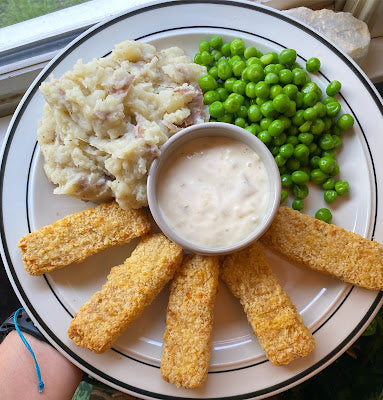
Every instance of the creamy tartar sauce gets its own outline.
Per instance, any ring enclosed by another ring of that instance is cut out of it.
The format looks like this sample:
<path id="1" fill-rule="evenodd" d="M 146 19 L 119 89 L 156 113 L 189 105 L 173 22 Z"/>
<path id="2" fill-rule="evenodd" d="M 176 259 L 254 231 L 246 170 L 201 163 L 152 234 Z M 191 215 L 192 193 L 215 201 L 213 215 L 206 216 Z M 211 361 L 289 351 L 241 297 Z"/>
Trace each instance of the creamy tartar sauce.
<path id="1" fill-rule="evenodd" d="M 223 247 L 239 242 L 250 234 L 260 222 L 266 210 L 270 195 L 270 186 L 266 170 L 258 155 L 250 147 L 239 141 L 224 137 L 208 137 L 191 140 L 176 150 L 160 173 L 158 185 L 158 202 L 166 223 L 181 237 L 197 245 L 216 248 Z"/>

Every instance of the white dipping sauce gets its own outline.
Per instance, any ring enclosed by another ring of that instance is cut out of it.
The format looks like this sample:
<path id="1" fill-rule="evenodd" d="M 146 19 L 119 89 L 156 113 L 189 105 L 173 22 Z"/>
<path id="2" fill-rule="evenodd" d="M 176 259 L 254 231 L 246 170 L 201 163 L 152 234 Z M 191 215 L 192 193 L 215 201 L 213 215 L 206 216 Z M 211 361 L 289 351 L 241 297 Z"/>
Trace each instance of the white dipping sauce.
<path id="1" fill-rule="evenodd" d="M 157 192 L 158 202 L 164 218 L 169 227 L 181 237 L 201 246 L 218 248 L 237 243 L 246 238 L 256 227 L 260 223 L 265 212 L 270 198 L 270 183 L 263 163 L 255 152 L 245 144 L 239 141 L 224 137 L 205 137 L 192 140 L 179 147 L 172 155 L 160 173 Z"/>

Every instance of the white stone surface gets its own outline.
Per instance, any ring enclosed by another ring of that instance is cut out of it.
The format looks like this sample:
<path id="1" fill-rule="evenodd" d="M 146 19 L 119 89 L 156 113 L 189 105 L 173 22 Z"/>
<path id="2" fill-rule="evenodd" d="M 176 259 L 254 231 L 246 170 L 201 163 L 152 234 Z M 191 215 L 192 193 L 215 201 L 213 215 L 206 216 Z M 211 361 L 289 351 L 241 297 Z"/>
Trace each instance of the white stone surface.
<path id="1" fill-rule="evenodd" d="M 327 9 L 323 9 L 315 11 L 305 7 L 299 7 L 284 11 L 287 14 L 307 24 L 323 34 L 338 46 L 359 64 L 364 60 L 368 52 L 371 37 L 368 27 L 366 23 L 354 17 L 351 13 L 343 12 L 337 12 Z"/>

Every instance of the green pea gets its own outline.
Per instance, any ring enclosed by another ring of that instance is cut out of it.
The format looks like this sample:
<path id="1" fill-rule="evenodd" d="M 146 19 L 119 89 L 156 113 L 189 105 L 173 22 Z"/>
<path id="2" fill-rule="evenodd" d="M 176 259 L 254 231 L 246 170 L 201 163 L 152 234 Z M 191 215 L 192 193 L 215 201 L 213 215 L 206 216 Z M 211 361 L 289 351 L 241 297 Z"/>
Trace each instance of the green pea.
<path id="1" fill-rule="evenodd" d="M 246 65 L 249 66 L 253 64 L 257 64 L 263 67 L 263 65 L 261 61 L 258 57 L 254 56 L 246 60 Z"/>
<path id="2" fill-rule="evenodd" d="M 331 102 L 337 102 L 337 100 L 332 96 L 327 96 L 329 97 L 325 97 L 322 102 L 325 106 L 326 105 Z"/>
<path id="3" fill-rule="evenodd" d="M 289 158 L 291 159 L 288 159 L 286 164 L 287 168 L 291 171 L 295 171 L 299 169 L 300 167 L 300 163 L 297 159 L 293 158 Z"/>
<path id="4" fill-rule="evenodd" d="M 334 145 L 334 141 L 332 135 L 328 134 L 323 134 L 320 138 L 318 143 L 320 148 L 324 150 L 329 150 L 333 149 Z"/>
<path id="5" fill-rule="evenodd" d="M 293 65 L 295 63 L 297 55 L 296 50 L 292 49 L 285 49 L 281 51 L 279 55 L 279 61 L 283 64 L 289 65 Z"/>
<path id="6" fill-rule="evenodd" d="M 309 180 L 309 175 L 305 172 L 301 170 L 296 170 L 298 171 L 294 171 L 291 175 L 292 181 L 296 184 L 301 185 L 306 184 Z"/>
<path id="7" fill-rule="evenodd" d="M 205 92 L 216 89 L 218 85 L 215 79 L 210 75 L 204 75 L 200 77 L 199 81 L 199 85 L 201 89 Z"/>
<path id="8" fill-rule="evenodd" d="M 310 131 L 311 125 L 312 125 L 312 121 L 306 121 L 305 123 L 301 125 L 298 129 L 299 129 L 299 132 L 305 133 Z"/>
<path id="9" fill-rule="evenodd" d="M 245 119 L 241 117 L 237 117 L 234 121 L 234 124 L 237 126 L 244 128 L 246 127 L 246 121 Z"/>
<path id="10" fill-rule="evenodd" d="M 295 210 L 299 211 L 303 210 L 304 206 L 304 203 L 302 199 L 297 199 L 293 200 L 292 204 L 292 208 Z"/>
<path id="11" fill-rule="evenodd" d="M 310 154 L 311 155 L 315 153 L 316 153 L 316 152 L 318 148 L 317 144 L 314 142 L 313 142 L 308 145 Z"/>
<path id="12" fill-rule="evenodd" d="M 332 135 L 333 143 L 333 148 L 336 149 L 342 145 L 342 140 L 339 136 L 335 135 Z"/>
<path id="13" fill-rule="evenodd" d="M 279 167 L 283 166 L 286 162 L 286 160 L 279 152 L 276 156 L 275 154 L 275 161 L 278 167 Z"/>
<path id="14" fill-rule="evenodd" d="M 210 43 L 206 40 L 204 40 L 200 42 L 199 46 L 199 50 L 202 54 L 203 51 L 209 52 L 210 50 Z"/>
<path id="15" fill-rule="evenodd" d="M 283 91 L 289 98 L 293 100 L 295 99 L 298 92 L 298 88 L 296 85 L 292 84 L 288 84 L 283 87 Z"/>
<path id="16" fill-rule="evenodd" d="M 301 91 L 305 94 L 310 92 L 314 92 L 317 93 L 319 89 L 318 85 L 314 82 L 308 82 L 303 86 Z"/>
<path id="17" fill-rule="evenodd" d="M 217 120 L 219 122 L 232 123 L 233 121 L 233 114 L 225 112 L 225 113 L 222 117 L 218 117 Z"/>
<path id="18" fill-rule="evenodd" d="M 225 101 L 229 95 L 229 91 L 226 88 L 222 87 L 218 87 L 216 90 L 219 96 L 219 100 L 221 101 Z"/>
<path id="19" fill-rule="evenodd" d="M 338 101 L 334 101 L 332 102 L 326 103 L 325 108 L 326 106 L 326 112 L 327 116 L 331 117 L 331 118 L 336 116 L 340 111 L 341 110 L 341 106 L 339 102 Z"/>
<path id="20" fill-rule="evenodd" d="M 315 155 L 310 158 L 310 165 L 312 169 L 317 169 L 319 164 L 320 157 L 316 155 Z"/>
<path id="21" fill-rule="evenodd" d="M 216 90 L 215 92 L 211 90 L 204 93 L 204 104 L 209 105 L 216 101 L 219 101 L 220 99 L 220 97 Z"/>
<path id="22" fill-rule="evenodd" d="M 303 95 L 304 97 L 303 93 L 302 93 L 298 91 L 295 98 L 296 105 L 298 108 L 302 107 L 303 103 Z"/>
<path id="23" fill-rule="evenodd" d="M 329 209 L 325 208 L 320 208 L 315 214 L 315 218 L 319 220 L 321 220 L 327 223 L 330 223 L 332 219 L 332 215 Z"/>
<path id="24" fill-rule="evenodd" d="M 305 184 L 294 184 L 293 187 L 293 194 L 295 198 L 299 199 L 303 199 L 307 197 L 309 193 L 309 190 L 307 185 Z"/>
<path id="25" fill-rule="evenodd" d="M 218 73 L 218 69 L 217 66 L 212 66 L 208 71 L 211 76 L 213 76 L 214 79 L 217 80 L 219 79 Z"/>
<path id="26" fill-rule="evenodd" d="M 283 132 L 284 128 L 283 122 L 277 119 L 278 120 L 275 120 L 269 125 L 268 130 L 271 136 L 278 136 Z"/>
<path id="27" fill-rule="evenodd" d="M 212 103 L 209 108 L 209 114 L 214 118 L 222 117 L 225 113 L 225 109 L 223 103 L 219 101 L 216 101 Z"/>
<path id="28" fill-rule="evenodd" d="M 246 96 L 252 99 L 256 98 L 257 97 L 255 92 L 255 88 L 256 84 L 253 82 L 249 82 L 246 84 L 245 91 Z"/>
<path id="29" fill-rule="evenodd" d="M 330 150 L 326 150 L 322 151 L 322 157 L 330 157 L 334 159 L 336 158 L 336 150 L 332 149 Z"/>
<path id="30" fill-rule="evenodd" d="M 288 69 L 281 69 L 283 70 L 279 71 L 279 79 L 281 83 L 286 84 L 290 84 L 293 80 L 293 76 L 292 72 Z"/>
<path id="31" fill-rule="evenodd" d="M 233 40 L 230 45 L 230 51 L 232 55 L 243 55 L 245 50 L 245 46 L 243 41 L 241 38 L 237 38 Z"/>
<path id="32" fill-rule="evenodd" d="M 262 130 L 267 130 L 270 125 L 273 121 L 273 119 L 271 118 L 262 118 L 260 122 L 260 126 Z"/>
<path id="33" fill-rule="evenodd" d="M 209 66 L 213 63 L 214 60 L 212 55 L 208 52 L 206 51 L 202 51 L 201 53 L 201 57 L 202 65 Z"/>
<path id="34" fill-rule="evenodd" d="M 238 111 L 239 111 L 241 104 L 240 100 L 238 98 L 230 97 L 230 96 L 224 101 L 223 106 L 224 104 L 224 109 L 229 113 L 234 113 Z"/>
<path id="35" fill-rule="evenodd" d="M 235 80 L 237 81 L 233 83 L 232 89 L 234 93 L 237 93 L 243 95 L 245 94 L 246 87 L 246 83 L 244 81 L 240 80 Z"/>
<path id="36" fill-rule="evenodd" d="M 227 57 L 230 56 L 231 52 L 230 51 L 230 43 L 224 43 L 224 45 L 223 43 L 221 47 L 221 51 L 223 55 L 223 56 Z"/>
<path id="37" fill-rule="evenodd" d="M 315 57 L 312 57 L 306 61 L 306 70 L 309 72 L 318 72 L 320 68 L 321 64 L 319 59 Z"/>
<path id="38" fill-rule="evenodd" d="M 310 145 L 312 142 L 314 138 L 314 136 L 312 134 L 308 133 L 300 133 L 298 136 L 298 141 L 306 145 Z"/>
<path id="39" fill-rule="evenodd" d="M 222 37 L 218 35 L 214 35 L 210 40 L 210 46 L 214 49 L 218 49 L 222 47 L 223 41 Z"/>
<path id="40" fill-rule="evenodd" d="M 282 132 L 280 135 L 276 136 L 273 137 L 273 144 L 277 145 L 282 147 L 286 142 L 286 137 L 287 137 L 286 133 Z M 285 158 L 287 158 L 283 156 L 283 154 L 280 155 Z M 281 152 L 280 148 L 279 151 L 280 152 Z"/>
<path id="41" fill-rule="evenodd" d="M 312 121 L 316 119 L 318 115 L 317 116 L 317 111 L 312 107 L 308 107 L 310 108 L 305 109 L 303 115 L 304 119 L 307 121 Z"/>
<path id="42" fill-rule="evenodd" d="M 261 111 L 264 116 L 268 118 L 275 118 L 277 114 L 277 111 L 274 109 L 273 102 L 271 100 L 264 102 L 261 106 Z"/>
<path id="43" fill-rule="evenodd" d="M 293 83 L 296 85 L 304 85 L 306 82 L 307 75 L 306 72 L 299 68 L 296 68 L 292 70 L 293 76 Z"/>
<path id="44" fill-rule="evenodd" d="M 265 78 L 264 76 L 264 81 L 269 84 L 277 84 L 279 81 L 279 76 L 275 73 L 271 73 L 273 72 L 266 74 Z"/>
<path id="45" fill-rule="evenodd" d="M 282 188 L 291 188 L 293 184 L 293 182 L 290 174 L 282 174 L 280 178 L 281 178 L 281 184 Z"/>
<path id="46" fill-rule="evenodd" d="M 234 83 L 238 80 L 234 77 L 231 77 L 227 79 L 226 80 L 224 84 L 225 90 L 226 88 L 229 92 L 233 92 L 233 87 Z"/>
<path id="47" fill-rule="evenodd" d="M 306 107 L 313 107 L 316 103 L 318 100 L 318 96 L 316 92 L 315 91 L 311 91 L 303 94 L 303 105 Z"/>
<path id="48" fill-rule="evenodd" d="M 336 163 L 336 162 L 333 158 L 326 156 L 320 158 L 318 165 L 321 171 L 322 171 L 326 174 L 331 174 L 334 170 Z"/>
<path id="49" fill-rule="evenodd" d="M 288 192 L 285 190 L 281 190 L 281 195 L 280 204 L 284 203 L 288 197 Z"/>
<path id="50" fill-rule="evenodd" d="M 201 53 L 200 55 L 200 53 L 196 53 L 194 57 L 194 63 L 201 65 L 202 65 Z"/>
<path id="51" fill-rule="evenodd" d="M 261 81 L 255 84 L 255 92 L 256 96 L 262 99 L 266 99 L 269 97 L 270 91 L 270 86 L 265 81 Z"/>
<path id="52" fill-rule="evenodd" d="M 258 64 L 253 64 L 247 67 L 247 78 L 251 81 L 256 83 L 260 81 L 264 78 L 264 72 L 262 66 Z"/>
<path id="53" fill-rule="evenodd" d="M 297 137 L 290 135 L 292 136 L 287 136 L 286 143 L 292 144 L 295 147 L 299 142 Z"/>
<path id="54" fill-rule="evenodd" d="M 332 172 L 328 174 L 332 177 L 337 176 L 339 173 L 339 166 L 340 165 L 336 164 Z"/>
<path id="55" fill-rule="evenodd" d="M 354 122 L 354 118 L 349 114 L 343 114 L 338 120 L 336 124 L 338 128 L 342 131 L 350 129 L 353 126 Z"/>
<path id="56" fill-rule="evenodd" d="M 326 94 L 329 96 L 333 96 L 339 92 L 341 88 L 341 84 L 339 81 L 335 80 L 334 80 L 330 82 L 326 89 Z"/>
<path id="57" fill-rule="evenodd" d="M 275 84 L 270 87 L 270 98 L 273 99 L 277 96 L 281 94 L 282 94 L 283 90 L 281 86 L 279 84 Z"/>
<path id="58" fill-rule="evenodd" d="M 309 155 L 309 151 L 308 147 L 304 144 L 298 144 L 294 149 L 294 157 L 301 162 L 306 159 L 307 159 Z"/>
<path id="59" fill-rule="evenodd" d="M 246 64 L 244 61 L 240 60 L 240 61 L 235 62 L 232 67 L 233 74 L 237 77 L 241 77 L 242 73 L 246 66 Z"/>
<path id="60" fill-rule="evenodd" d="M 262 115 L 260 107 L 258 105 L 252 104 L 248 109 L 247 115 L 249 120 L 252 122 L 257 122 L 261 120 L 262 119 Z"/>
<path id="61" fill-rule="evenodd" d="M 298 135 L 299 133 L 299 131 L 297 127 L 293 125 L 289 128 L 289 135 L 294 136 Z"/>
<path id="62" fill-rule="evenodd" d="M 281 113 L 285 112 L 288 108 L 290 100 L 288 96 L 285 94 L 278 94 L 272 101 L 272 102 L 274 109 Z"/>
<path id="63" fill-rule="evenodd" d="M 267 53 L 265 54 L 261 57 L 260 58 L 261 61 L 265 66 L 272 63 L 274 59 L 274 57 L 272 53 Z"/>
<path id="64" fill-rule="evenodd" d="M 279 74 L 279 72 L 276 66 L 276 64 L 269 64 L 264 67 L 264 72 L 265 74 L 272 73 Z"/>
<path id="65" fill-rule="evenodd" d="M 334 188 L 335 186 L 336 193 L 340 195 L 344 195 L 348 193 L 349 191 L 349 185 L 347 181 L 343 180 L 340 180 L 336 182 Z"/>
<path id="66" fill-rule="evenodd" d="M 300 126 L 305 123 L 304 114 L 304 110 L 298 110 L 295 115 L 292 119 L 292 123 L 296 126 Z"/>
<path id="67" fill-rule="evenodd" d="M 318 118 L 312 122 L 310 129 L 310 131 L 313 135 L 318 136 L 325 130 L 325 124 L 323 120 L 319 118 Z"/>
<path id="68" fill-rule="evenodd" d="M 293 155 L 294 151 L 294 147 L 292 144 L 288 143 L 281 145 L 280 150 L 280 154 L 286 159 L 288 159 Z M 284 134 L 280 135 L 281 136 Z M 285 140 L 286 142 L 286 139 Z"/>
<path id="69" fill-rule="evenodd" d="M 291 120 L 285 116 L 282 115 L 277 118 L 281 121 L 282 121 L 282 122 L 284 126 L 284 130 L 287 130 L 291 128 Z"/>
<path id="70" fill-rule="evenodd" d="M 325 190 L 324 194 L 323 194 L 325 202 L 329 203 L 333 203 L 337 198 L 338 195 L 336 191 L 331 189 L 329 190 Z"/>
<path id="71" fill-rule="evenodd" d="M 217 71 L 219 78 L 223 80 L 227 80 L 232 77 L 232 68 L 227 60 L 228 59 L 223 59 L 219 61 L 218 62 L 217 67 Z"/>
<path id="72" fill-rule="evenodd" d="M 312 170 L 310 174 L 310 179 L 313 183 L 318 184 L 322 184 L 328 179 L 328 175 L 320 169 L 318 168 L 316 168 Z M 319 167 L 319 164 L 318 165 Z"/>
<path id="73" fill-rule="evenodd" d="M 335 180 L 333 178 L 329 178 L 322 184 L 322 188 L 326 190 L 333 190 L 335 186 Z"/>
<path id="74" fill-rule="evenodd" d="M 248 117 L 248 109 L 245 105 L 241 105 L 239 109 L 236 113 L 236 117 L 246 118 L 245 119 Z"/>
<path id="75" fill-rule="evenodd" d="M 245 129 L 252 133 L 253 135 L 257 135 L 260 131 L 260 127 L 259 124 L 255 123 L 252 123 L 252 124 L 245 127 Z"/>
<path id="76" fill-rule="evenodd" d="M 322 103 L 321 102 L 317 102 L 313 107 L 316 111 L 319 118 L 322 118 L 326 116 L 327 111 L 326 106 Z"/>
<path id="77" fill-rule="evenodd" d="M 271 143 L 272 139 L 272 137 L 268 131 L 266 130 L 265 130 L 258 133 L 257 136 L 263 143 L 267 144 Z"/>

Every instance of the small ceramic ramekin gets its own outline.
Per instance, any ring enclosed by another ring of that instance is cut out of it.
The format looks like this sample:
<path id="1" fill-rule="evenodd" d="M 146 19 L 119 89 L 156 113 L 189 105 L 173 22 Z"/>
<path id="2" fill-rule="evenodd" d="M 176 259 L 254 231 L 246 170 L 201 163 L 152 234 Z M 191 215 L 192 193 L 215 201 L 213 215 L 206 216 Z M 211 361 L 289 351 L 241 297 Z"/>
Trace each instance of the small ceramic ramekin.
<path id="1" fill-rule="evenodd" d="M 235 125 L 217 122 L 209 122 L 194 125 L 180 131 L 173 136 L 162 146 L 160 156 L 153 161 L 149 171 L 147 185 L 147 192 L 149 207 L 153 217 L 159 228 L 168 238 L 181 246 L 187 251 L 198 254 L 211 255 L 221 255 L 230 253 L 241 249 L 249 245 L 256 240 L 266 231 L 273 219 L 278 209 L 280 202 L 281 190 L 280 173 L 273 157 L 266 145 L 255 136 L 246 130 Z M 240 241 L 224 247 L 205 247 L 194 243 L 182 237 L 169 227 L 159 205 L 157 198 L 157 192 L 159 177 L 162 170 L 169 160 L 170 155 L 187 142 L 201 137 L 225 137 L 240 141 L 250 147 L 259 157 L 263 163 L 268 176 L 270 187 L 269 201 L 265 212 L 260 222 L 249 235 Z"/>

